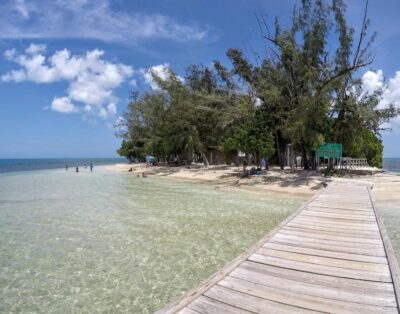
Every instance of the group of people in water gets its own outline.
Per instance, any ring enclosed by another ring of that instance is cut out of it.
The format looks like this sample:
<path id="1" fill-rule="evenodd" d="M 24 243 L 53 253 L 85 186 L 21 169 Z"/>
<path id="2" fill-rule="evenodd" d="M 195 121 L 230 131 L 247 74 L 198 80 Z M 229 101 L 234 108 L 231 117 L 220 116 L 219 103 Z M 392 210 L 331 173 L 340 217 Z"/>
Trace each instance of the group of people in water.
<path id="1" fill-rule="evenodd" d="M 144 178 L 148 177 L 147 176 L 147 175 L 144 171 L 141 176 Z M 135 171 L 135 168 L 131 167 L 128 171 L 129 172 L 131 172 Z M 140 177 L 140 174 L 137 174 L 137 177 Z"/>
<path id="2" fill-rule="evenodd" d="M 93 172 L 93 168 L 94 168 L 92 163 L 90 163 L 89 166 L 91 172 Z M 79 168 L 78 164 L 75 168 L 75 172 L 77 173 L 79 172 Z M 67 163 L 65 166 L 66 171 L 68 171 L 69 167 L 69 166 Z M 84 166 L 85 170 L 87 167 L 86 163 Z"/>

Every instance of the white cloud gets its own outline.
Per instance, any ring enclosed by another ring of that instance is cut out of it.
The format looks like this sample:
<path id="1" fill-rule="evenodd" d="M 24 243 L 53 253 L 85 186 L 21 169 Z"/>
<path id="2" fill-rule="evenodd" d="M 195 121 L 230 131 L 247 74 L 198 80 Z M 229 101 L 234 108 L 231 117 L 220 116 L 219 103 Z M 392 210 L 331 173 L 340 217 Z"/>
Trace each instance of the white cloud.
<path id="1" fill-rule="evenodd" d="M 35 44 L 31 43 L 30 45 L 25 51 L 27 54 L 34 55 L 41 53 L 44 53 L 46 50 L 46 45 L 42 44 Z"/>
<path id="2" fill-rule="evenodd" d="M 164 63 L 159 65 L 153 66 L 147 69 L 140 69 L 139 71 L 142 75 L 146 83 L 149 84 L 152 89 L 155 90 L 159 89 L 158 85 L 157 84 L 153 79 L 153 73 L 157 76 L 162 80 L 168 80 L 170 77 L 170 66 L 168 63 Z M 178 79 L 183 82 L 184 80 L 181 76 L 177 76 Z"/>
<path id="3" fill-rule="evenodd" d="M 52 111 L 54 111 L 62 113 L 74 113 L 79 111 L 79 110 L 75 105 L 71 103 L 70 99 L 67 97 L 63 97 L 59 98 L 54 98 L 54 99 L 50 107 Z"/>
<path id="4" fill-rule="evenodd" d="M 117 11 L 112 5 L 111 0 L 98 0 L 94 1 L 80 0 L 55 0 L 51 1 L 33 0 L 28 1 L 20 0 L 5 0 L 0 2 L 0 38 L 7 39 L 23 38 L 28 39 L 57 38 L 86 38 L 104 41 L 120 41 L 134 43 L 138 40 L 145 39 L 166 39 L 178 41 L 201 40 L 207 36 L 207 31 L 202 28 L 192 24 L 183 24 L 161 14 L 149 14 L 137 12 L 128 12 L 121 10 Z"/>
<path id="5" fill-rule="evenodd" d="M 22 54 L 18 54 L 14 49 L 8 50 L 4 53 L 6 59 L 20 65 L 19 69 L 9 71 L 0 77 L 2 82 L 8 82 L 12 81 L 17 82 L 29 81 L 37 83 L 51 83 L 59 81 L 66 81 L 69 85 L 67 89 L 67 95 L 62 97 L 56 97 L 51 106 L 51 110 L 63 113 L 69 113 L 82 112 L 87 115 L 98 116 L 105 119 L 116 115 L 116 105 L 117 99 L 114 94 L 114 90 L 119 87 L 122 83 L 131 77 L 133 73 L 132 67 L 124 64 L 107 62 L 103 58 L 104 52 L 96 49 L 88 52 L 83 55 L 71 55 L 70 51 L 66 49 L 55 52 L 53 55 L 46 57 L 43 53 L 47 48 L 43 45 L 31 45 Z"/>
<path id="6" fill-rule="evenodd" d="M 362 80 L 363 86 L 363 90 L 368 93 L 372 93 L 378 89 L 382 88 L 384 84 L 384 80 L 383 71 L 381 70 L 376 71 L 378 72 L 368 71 L 363 75 Z"/>
<path id="7" fill-rule="evenodd" d="M 396 71 L 395 76 L 389 79 L 388 83 L 385 82 L 383 72 L 382 70 L 375 71 L 377 72 L 368 71 L 364 74 L 362 78 L 363 86 L 363 90 L 368 93 L 371 93 L 378 89 L 383 89 L 382 99 L 378 105 L 378 109 L 387 108 L 391 104 L 400 109 L 400 71 Z M 397 117 L 390 122 L 395 125 L 400 126 L 400 117 Z"/>

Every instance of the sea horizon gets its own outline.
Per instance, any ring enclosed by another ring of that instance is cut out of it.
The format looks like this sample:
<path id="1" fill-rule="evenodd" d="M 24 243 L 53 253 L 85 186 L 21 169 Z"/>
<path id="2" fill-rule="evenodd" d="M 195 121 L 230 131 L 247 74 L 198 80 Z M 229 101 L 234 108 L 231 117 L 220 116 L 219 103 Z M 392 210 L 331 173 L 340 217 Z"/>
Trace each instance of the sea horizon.
<path id="1" fill-rule="evenodd" d="M 126 158 L 116 157 L 103 158 L 101 157 L 96 158 L 84 157 L 74 158 L 17 158 L 13 159 L 9 158 L 0 158 L 0 173 L 13 172 L 30 171 L 52 169 L 65 168 L 66 164 L 70 167 L 82 166 L 86 166 L 91 163 L 95 166 L 109 165 L 126 161 Z"/>

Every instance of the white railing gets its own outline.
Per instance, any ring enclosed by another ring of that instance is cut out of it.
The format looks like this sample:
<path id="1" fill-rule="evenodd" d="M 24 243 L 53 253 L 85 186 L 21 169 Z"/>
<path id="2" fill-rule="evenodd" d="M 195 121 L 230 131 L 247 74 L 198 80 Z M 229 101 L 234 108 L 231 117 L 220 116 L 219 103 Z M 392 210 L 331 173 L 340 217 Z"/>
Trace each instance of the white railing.
<path id="1" fill-rule="evenodd" d="M 359 168 L 370 167 L 366 158 L 356 159 L 357 158 L 343 157 L 341 161 L 341 168 L 348 169 L 354 169 Z"/>

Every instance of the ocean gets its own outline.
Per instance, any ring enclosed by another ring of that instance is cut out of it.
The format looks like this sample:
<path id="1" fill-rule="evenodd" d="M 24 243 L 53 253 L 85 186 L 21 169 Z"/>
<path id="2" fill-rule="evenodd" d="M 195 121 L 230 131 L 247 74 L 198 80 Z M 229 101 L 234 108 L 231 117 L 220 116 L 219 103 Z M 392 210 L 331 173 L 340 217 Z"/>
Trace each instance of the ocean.
<path id="1" fill-rule="evenodd" d="M 107 165 L 126 162 L 126 159 L 120 158 L 80 158 L 58 159 L 52 158 L 54 159 L 0 159 L 0 173 L 9 172 L 27 171 L 49 169 L 65 168 L 66 164 L 70 167 L 83 166 L 88 166 L 91 162 L 94 166 L 101 165 Z"/>
<path id="2" fill-rule="evenodd" d="M 197 285 L 238 255 L 300 206 L 306 200 L 286 198 L 238 191 L 223 190 L 210 185 L 182 182 L 169 178 L 158 177 L 138 178 L 128 173 L 110 171 L 99 165 L 93 160 L 80 160 L 79 163 L 94 162 L 94 172 L 82 167 L 78 174 L 72 169 L 66 171 L 64 167 L 66 160 L 41 161 L 39 166 L 31 162 L 2 162 L 3 170 L 0 179 L 0 313 L 151 313 Z M 38 169 L 47 166 L 55 169 Z M 21 171 L 22 168 L 36 171 Z"/>
<path id="3" fill-rule="evenodd" d="M 383 169 L 389 172 L 393 172 L 400 173 L 400 158 L 384 158 L 383 161 Z"/>

